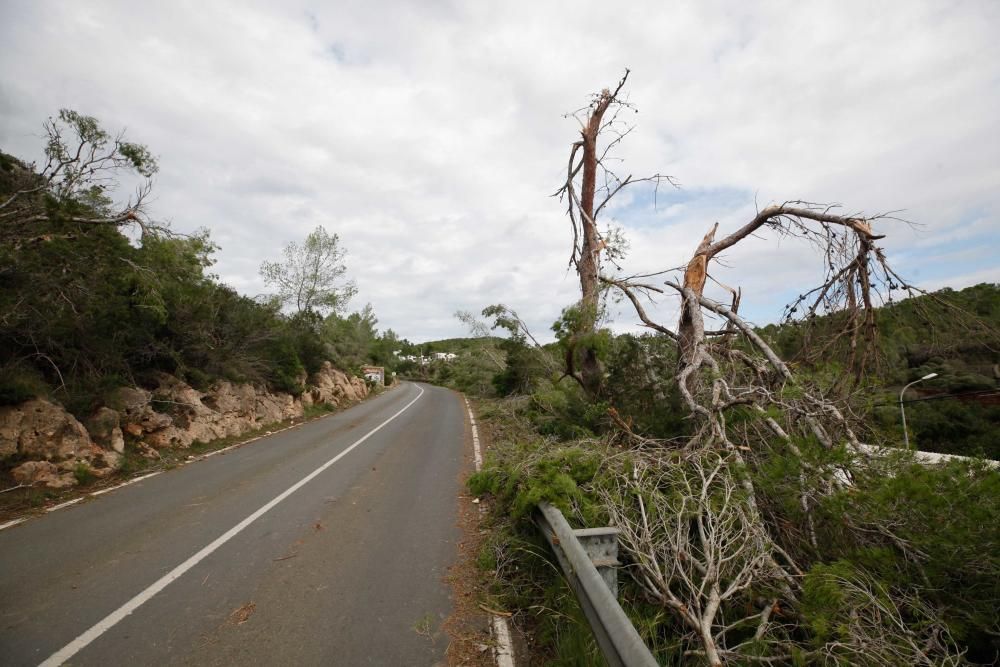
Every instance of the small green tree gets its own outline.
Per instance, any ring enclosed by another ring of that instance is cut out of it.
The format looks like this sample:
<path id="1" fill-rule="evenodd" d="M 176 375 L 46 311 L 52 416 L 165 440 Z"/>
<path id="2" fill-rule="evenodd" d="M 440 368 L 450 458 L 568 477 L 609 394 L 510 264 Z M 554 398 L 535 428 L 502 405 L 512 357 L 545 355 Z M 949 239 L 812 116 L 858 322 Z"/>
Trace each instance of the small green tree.
<path id="1" fill-rule="evenodd" d="M 337 234 L 329 235 L 322 225 L 307 236 L 303 245 L 292 241 L 284 247 L 284 262 L 262 262 L 260 273 L 267 285 L 278 289 L 277 297 L 284 306 L 292 305 L 297 312 L 314 311 L 324 313 L 342 313 L 350 300 L 357 292 L 356 284 L 350 280 L 345 280 L 346 268 L 343 262 L 347 252 L 341 245 Z"/>

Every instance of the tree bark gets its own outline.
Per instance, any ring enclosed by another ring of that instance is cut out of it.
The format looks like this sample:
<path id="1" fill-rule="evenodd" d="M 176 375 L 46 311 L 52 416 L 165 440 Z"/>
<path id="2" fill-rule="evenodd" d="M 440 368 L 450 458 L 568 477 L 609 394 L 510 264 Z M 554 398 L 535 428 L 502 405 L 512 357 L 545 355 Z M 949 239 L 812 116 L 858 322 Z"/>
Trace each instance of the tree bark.
<path id="1" fill-rule="evenodd" d="M 605 113 L 613 102 L 628 76 L 627 71 L 614 92 L 607 89 L 602 91 L 581 132 L 582 164 L 582 177 L 579 207 L 582 236 L 581 251 L 576 263 L 581 287 L 581 315 L 580 330 L 583 335 L 595 333 L 600 302 L 600 252 L 602 248 L 596 223 L 594 210 L 597 174 L 599 165 L 597 142 L 602 126 Z M 580 348 L 580 381 L 586 392 L 593 396 L 600 394 L 603 384 L 603 370 L 593 346 L 584 344 Z"/>
<path id="2" fill-rule="evenodd" d="M 884 237 L 873 233 L 867 220 L 834 215 L 823 211 L 785 205 L 771 205 L 762 210 L 747 224 L 719 241 L 714 240 L 718 223 L 705 235 L 688 264 L 685 272 L 683 287 L 691 290 L 695 298 L 702 298 L 709 263 L 718 253 L 733 246 L 766 224 L 773 224 L 781 219 L 811 220 L 826 225 L 838 225 L 852 230 L 859 238 L 863 249 L 867 248 L 871 242 Z M 682 366 L 691 361 L 697 338 L 689 308 L 682 307 L 678 327 L 678 333 L 680 349 L 679 362 Z M 871 308 L 868 297 L 865 292 L 865 306 Z M 863 282 L 862 287 L 867 289 L 867 284 Z M 861 273 L 866 271 L 862 266 Z"/>

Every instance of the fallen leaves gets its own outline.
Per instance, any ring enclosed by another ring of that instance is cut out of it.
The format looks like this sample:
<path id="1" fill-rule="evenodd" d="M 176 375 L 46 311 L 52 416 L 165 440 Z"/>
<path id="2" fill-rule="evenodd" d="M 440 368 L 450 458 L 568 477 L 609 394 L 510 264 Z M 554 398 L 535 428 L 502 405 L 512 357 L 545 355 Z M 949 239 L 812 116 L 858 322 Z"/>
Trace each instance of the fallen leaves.
<path id="1" fill-rule="evenodd" d="M 228 620 L 235 625 L 240 625 L 246 622 L 252 616 L 256 608 L 255 602 L 250 601 L 233 611 Z"/>

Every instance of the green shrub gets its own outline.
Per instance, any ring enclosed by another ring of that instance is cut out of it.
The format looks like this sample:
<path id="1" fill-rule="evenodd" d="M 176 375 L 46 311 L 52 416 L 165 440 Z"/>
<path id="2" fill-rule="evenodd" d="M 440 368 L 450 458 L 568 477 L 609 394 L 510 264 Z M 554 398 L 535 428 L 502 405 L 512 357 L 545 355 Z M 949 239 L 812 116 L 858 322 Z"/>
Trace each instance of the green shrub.
<path id="1" fill-rule="evenodd" d="M 78 484 L 82 486 L 89 484 L 95 477 L 91 468 L 89 465 L 83 462 L 78 462 L 73 471 L 74 476 Z"/>
<path id="2" fill-rule="evenodd" d="M 878 471 L 857 477 L 854 486 L 826 499 L 823 509 L 830 518 L 831 534 L 828 539 L 826 553 L 864 568 L 872 577 L 887 584 L 916 591 L 922 600 L 939 611 L 954 637 L 969 647 L 971 659 L 989 660 L 1000 647 L 995 631 L 996 612 L 1000 605 L 1000 472 L 977 462 L 953 462 L 937 466 L 914 464 L 896 469 L 893 475 L 887 476 Z M 843 517 L 848 517 L 859 526 L 873 528 L 891 526 L 893 540 L 859 544 L 844 543 L 842 537 L 834 531 Z"/>

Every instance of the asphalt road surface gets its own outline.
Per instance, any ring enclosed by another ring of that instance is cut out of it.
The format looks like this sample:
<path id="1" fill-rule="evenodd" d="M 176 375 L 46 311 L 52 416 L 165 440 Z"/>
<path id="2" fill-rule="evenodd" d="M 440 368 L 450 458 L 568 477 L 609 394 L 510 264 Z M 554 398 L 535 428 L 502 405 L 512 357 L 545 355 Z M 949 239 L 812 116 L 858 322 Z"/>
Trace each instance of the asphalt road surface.
<path id="1" fill-rule="evenodd" d="M 75 665 L 442 665 L 448 641 L 440 625 L 451 609 L 445 574 L 457 555 L 456 499 L 463 460 L 465 421 L 460 397 L 435 386 L 408 384 L 340 413 L 142 481 L 0 532 L 0 665 L 70 664 Z"/>

